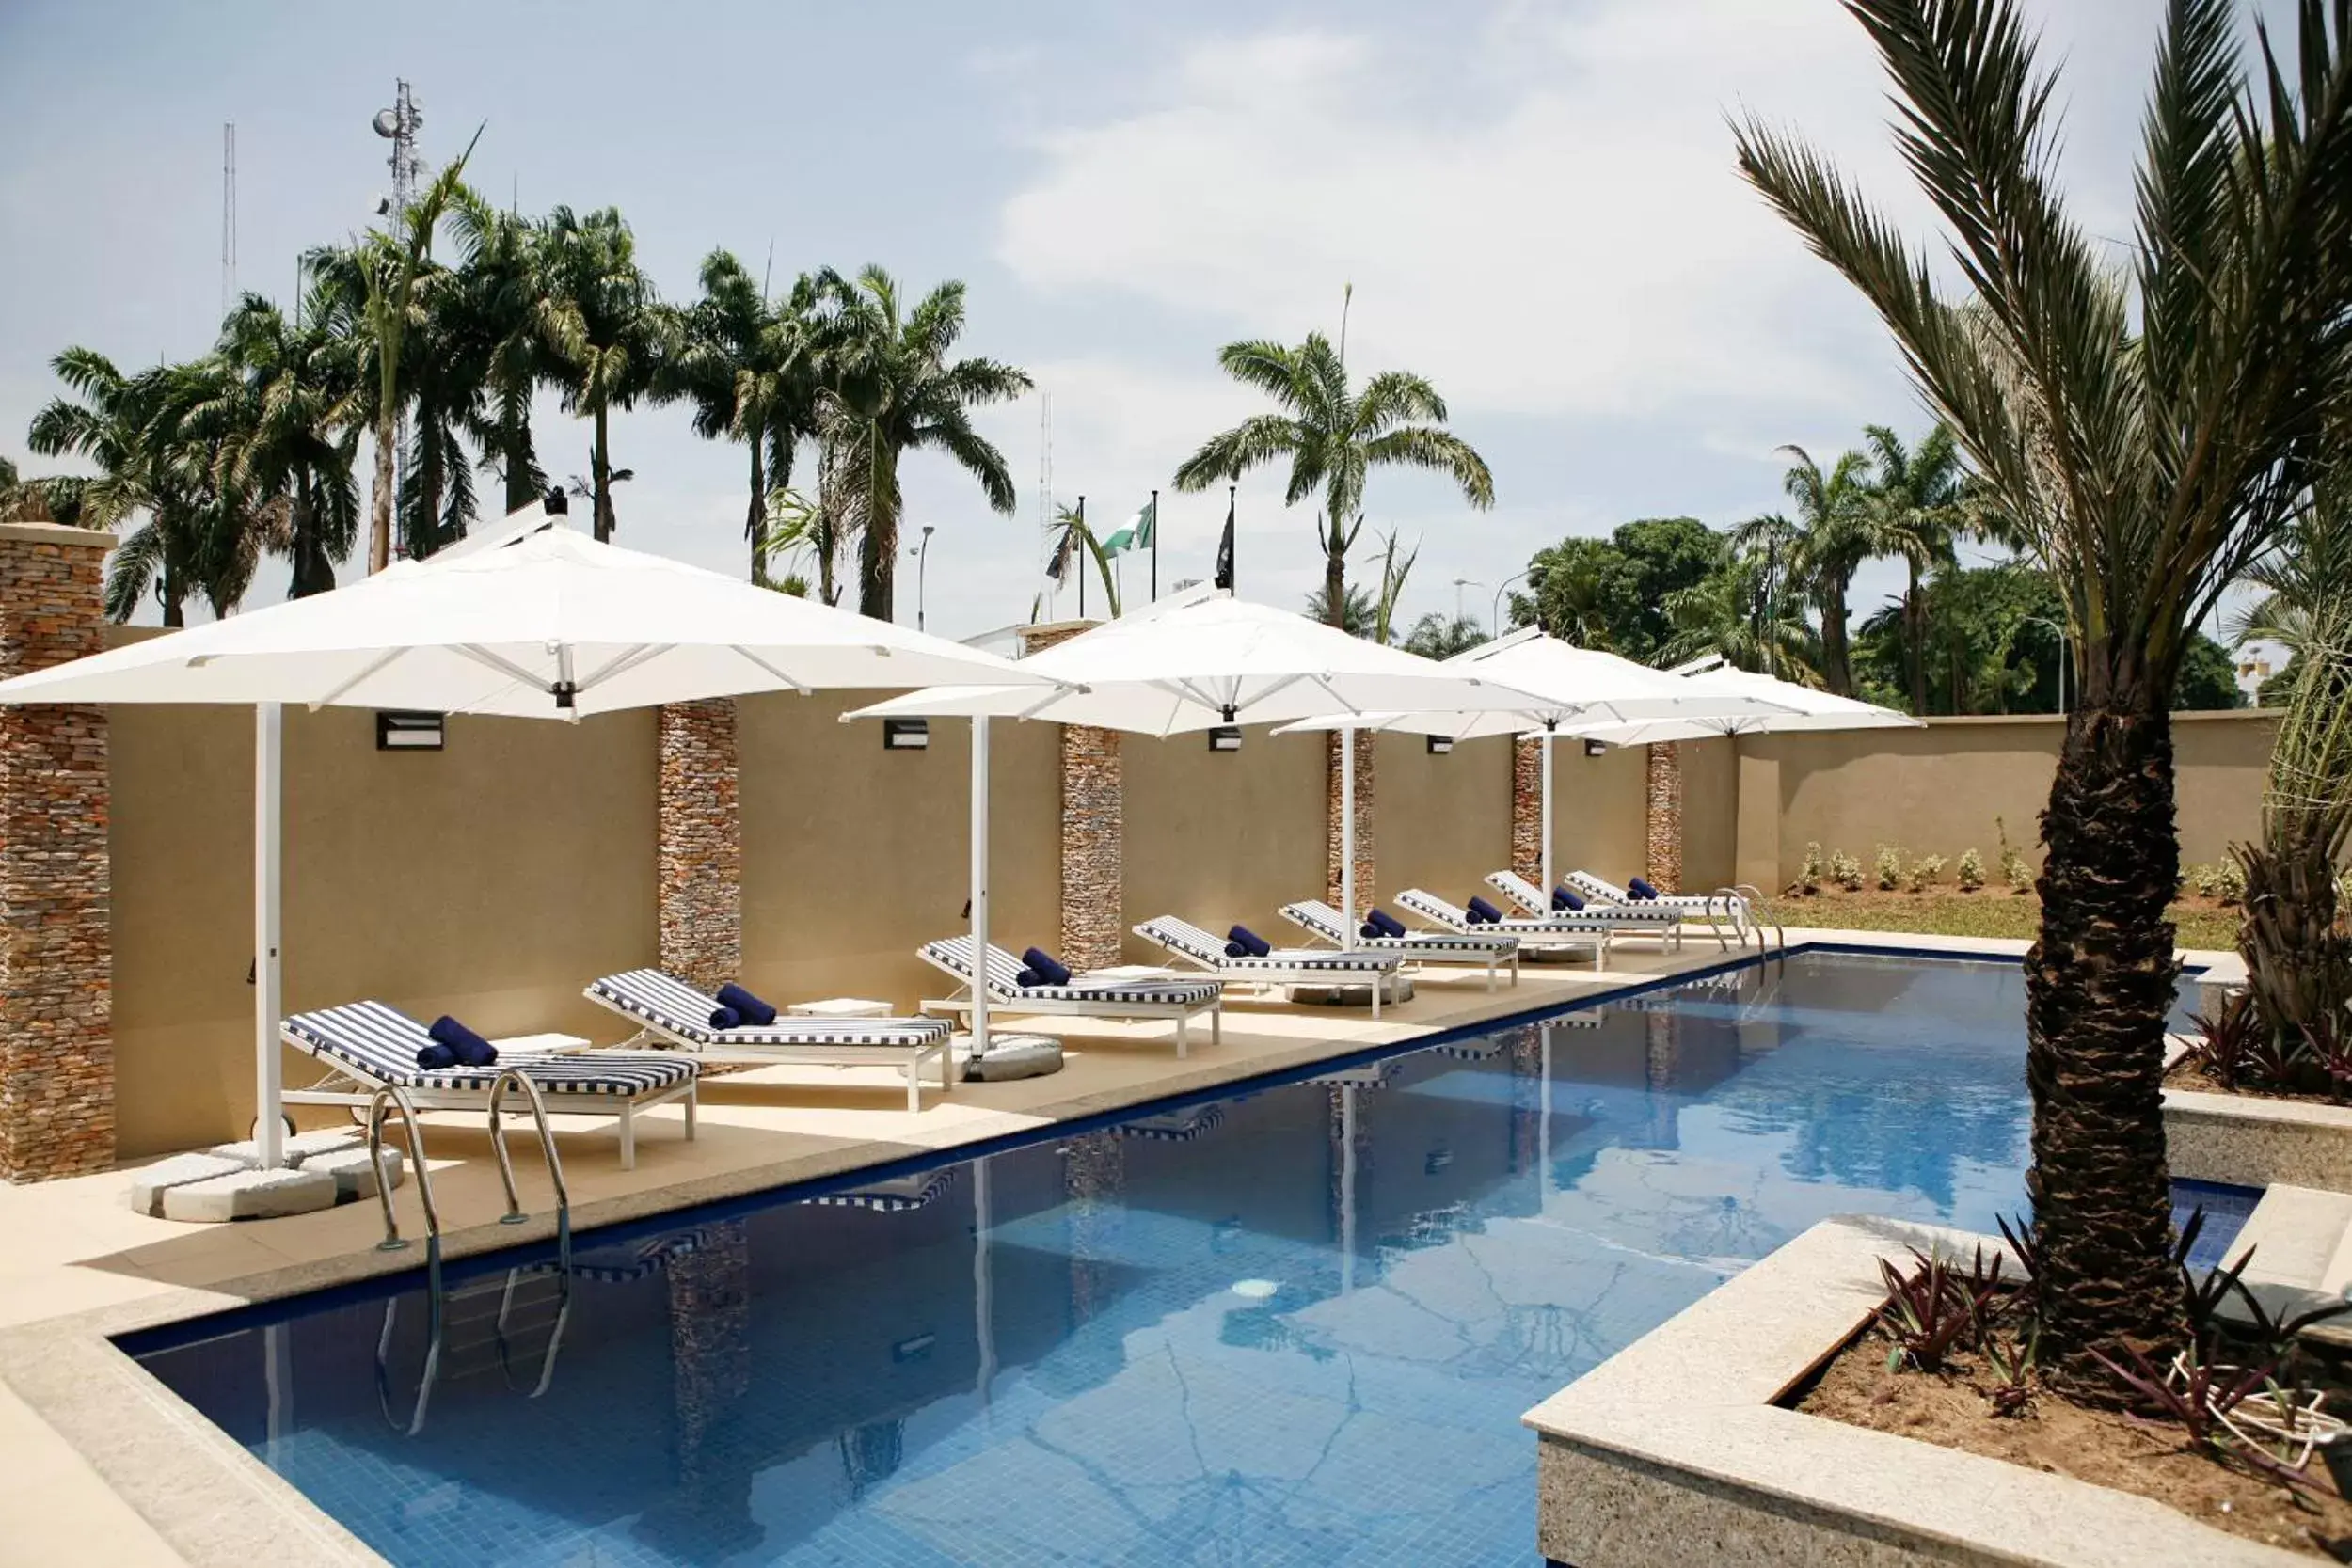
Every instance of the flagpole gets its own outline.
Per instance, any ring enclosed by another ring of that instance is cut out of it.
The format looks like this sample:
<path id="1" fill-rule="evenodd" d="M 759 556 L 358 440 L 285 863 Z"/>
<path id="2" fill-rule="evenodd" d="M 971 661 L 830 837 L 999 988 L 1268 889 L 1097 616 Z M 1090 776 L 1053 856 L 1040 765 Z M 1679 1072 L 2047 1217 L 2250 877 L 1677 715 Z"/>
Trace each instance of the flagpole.
<path id="1" fill-rule="evenodd" d="M 1077 539 L 1076 544 L 1077 563 L 1079 567 L 1078 598 L 1078 619 L 1082 621 L 1086 618 L 1085 589 L 1088 548 L 1088 540 L 1085 529 L 1085 497 L 1081 495 L 1077 498 L 1076 517 Z"/>
<path id="2" fill-rule="evenodd" d="M 1160 532 L 1157 516 L 1157 499 L 1158 492 L 1155 487 L 1152 492 L 1151 502 L 1152 538 L 1151 597 L 1156 602 L 1157 593 L 1158 539 Z"/>

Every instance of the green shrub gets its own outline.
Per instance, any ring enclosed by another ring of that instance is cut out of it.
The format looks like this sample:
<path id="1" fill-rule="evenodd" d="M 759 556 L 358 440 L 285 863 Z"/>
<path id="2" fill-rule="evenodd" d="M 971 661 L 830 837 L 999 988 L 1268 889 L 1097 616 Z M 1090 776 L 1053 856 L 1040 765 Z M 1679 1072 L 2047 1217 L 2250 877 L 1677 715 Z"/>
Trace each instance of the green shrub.
<path id="1" fill-rule="evenodd" d="M 1803 895 L 1811 895 L 1818 893 L 1826 873 L 1826 863 L 1822 846 L 1817 841 L 1807 842 L 1795 890 Z"/>
<path id="2" fill-rule="evenodd" d="M 1972 847 L 1963 851 L 1957 864 L 1957 880 L 1960 891 L 1971 893 L 1980 890 L 1984 886 L 1985 876 L 1982 859 L 1976 847 Z"/>
<path id="3" fill-rule="evenodd" d="M 1883 891 L 1894 891 L 1902 885 L 1903 870 L 1900 853 L 1897 846 L 1880 845 L 1877 849 L 1874 865 L 1877 887 Z"/>
<path id="4" fill-rule="evenodd" d="M 1926 855 L 1915 860 L 1909 873 L 1908 884 L 1912 892 L 1922 892 L 1936 882 L 1948 863 L 1947 858 L 1939 855 Z"/>
<path id="5" fill-rule="evenodd" d="M 2246 889 L 2245 871 L 2233 859 L 2218 863 L 2192 864 L 2185 868 L 2182 878 L 2183 889 L 2194 895 L 2214 899 L 2225 905 L 2233 905 L 2242 901 Z"/>
<path id="6" fill-rule="evenodd" d="M 1830 879 L 1836 885 L 1849 892 L 1859 892 L 1863 886 L 1863 870 L 1858 859 L 1843 852 L 1833 850 L 1828 863 Z"/>
<path id="7" fill-rule="evenodd" d="M 1999 842 L 2000 872 L 2004 884 L 2015 892 L 2025 892 L 2032 885 L 2032 870 L 2025 856 L 2007 839 L 2004 821 L 1996 816 L 1995 822 Z"/>

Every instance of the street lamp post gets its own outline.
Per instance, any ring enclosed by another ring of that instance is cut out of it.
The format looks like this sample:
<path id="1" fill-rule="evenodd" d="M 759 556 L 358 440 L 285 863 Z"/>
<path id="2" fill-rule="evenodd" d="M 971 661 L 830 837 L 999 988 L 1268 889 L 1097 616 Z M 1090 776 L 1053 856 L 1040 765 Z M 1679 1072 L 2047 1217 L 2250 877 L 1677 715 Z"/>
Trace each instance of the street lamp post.
<path id="1" fill-rule="evenodd" d="M 926 629 L 927 557 L 929 545 L 935 529 L 934 524 L 922 527 L 920 543 L 911 553 L 916 556 L 918 567 L 918 631 Z"/>
<path id="2" fill-rule="evenodd" d="M 1500 638 L 1500 606 L 1506 592 L 1512 584 L 1529 577 L 1532 568 L 1522 570 L 1504 578 L 1495 592 L 1492 610 L 1490 615 L 1490 638 Z"/>

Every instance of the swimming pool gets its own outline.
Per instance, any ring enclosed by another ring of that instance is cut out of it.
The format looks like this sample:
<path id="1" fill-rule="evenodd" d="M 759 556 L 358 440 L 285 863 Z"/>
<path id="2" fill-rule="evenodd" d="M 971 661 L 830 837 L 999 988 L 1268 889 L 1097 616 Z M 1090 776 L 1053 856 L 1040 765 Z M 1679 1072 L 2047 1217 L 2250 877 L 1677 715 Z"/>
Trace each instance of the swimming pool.
<path id="1" fill-rule="evenodd" d="M 145 1366 L 395 1564 L 1534 1563 L 1535 1445 L 1519 1413 L 1823 1216 L 1861 1211 L 1984 1229 L 2024 1207 L 2023 975 L 2015 965 L 1806 953 L 1541 1024 L 1526 1024 L 809 1198 L 796 1192 L 582 1239 L 567 1292 L 548 1270 L 453 1269 L 443 1349 L 420 1414 L 428 1304 L 415 1277 L 126 1340 Z"/>

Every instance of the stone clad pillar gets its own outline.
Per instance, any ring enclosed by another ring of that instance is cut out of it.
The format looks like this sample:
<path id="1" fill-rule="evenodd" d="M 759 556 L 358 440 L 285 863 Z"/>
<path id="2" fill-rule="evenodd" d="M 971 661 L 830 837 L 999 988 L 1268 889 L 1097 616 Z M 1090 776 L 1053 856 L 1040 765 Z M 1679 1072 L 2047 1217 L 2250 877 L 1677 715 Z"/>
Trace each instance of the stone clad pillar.
<path id="1" fill-rule="evenodd" d="M 1073 970 L 1117 966 L 1123 958 L 1123 764 L 1120 733 L 1083 725 L 1062 725 L 1059 737 L 1060 888 L 1059 959 Z M 1091 628 L 1093 622 L 1070 622 L 1023 628 L 1024 653 L 1036 653 Z"/>
<path id="2" fill-rule="evenodd" d="M 1661 893 L 1672 894 L 1681 892 L 1683 790 L 1678 744 L 1670 742 L 1647 745 L 1645 877 Z"/>
<path id="3" fill-rule="evenodd" d="M 740 972 L 742 854 L 739 784 L 738 719 L 734 702 L 723 700 L 667 705 L 658 710 L 658 818 L 659 964 L 663 970 L 707 991 L 738 979 Z"/>
<path id="4" fill-rule="evenodd" d="M 1375 859 L 1373 830 L 1375 799 L 1375 757 L 1378 737 L 1374 732 L 1360 731 L 1355 736 L 1354 806 L 1356 818 L 1354 838 L 1356 907 L 1359 913 L 1378 901 L 1375 877 Z M 1342 736 L 1337 731 L 1327 736 L 1327 900 L 1336 906 L 1341 902 L 1341 872 L 1343 848 Z"/>
<path id="5" fill-rule="evenodd" d="M 0 1179 L 21 1182 L 103 1170 L 115 1157 L 115 1085 L 111 1028 L 109 793 L 106 717 L 98 705 L 0 706 Z M 38 523 L 0 523 L 0 677 L 14 676 L 103 650 L 102 563 L 116 542 L 110 533 Z"/>
<path id="6" fill-rule="evenodd" d="M 1538 882 L 1542 874 L 1541 767 L 1541 742 L 1532 739 L 1515 739 L 1512 752 L 1510 855 L 1512 870 L 1531 882 Z M 1555 755 L 1555 769 L 1562 759 Z"/>

